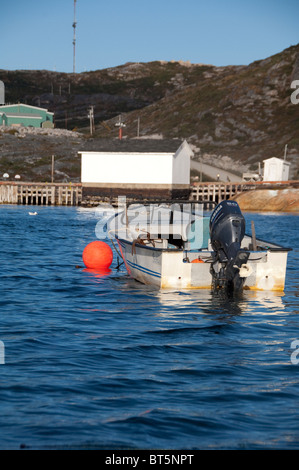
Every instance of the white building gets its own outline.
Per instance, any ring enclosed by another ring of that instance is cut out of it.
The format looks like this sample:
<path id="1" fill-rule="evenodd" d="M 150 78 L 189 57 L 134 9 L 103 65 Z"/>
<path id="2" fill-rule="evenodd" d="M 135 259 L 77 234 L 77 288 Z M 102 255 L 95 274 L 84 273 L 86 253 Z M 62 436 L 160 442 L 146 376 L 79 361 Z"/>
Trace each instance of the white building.
<path id="1" fill-rule="evenodd" d="M 177 140 L 168 141 L 140 139 L 111 141 L 104 144 L 105 149 L 96 151 L 81 151 L 81 181 L 84 195 L 115 196 L 122 195 L 140 197 L 158 197 L 162 196 L 183 197 L 189 194 L 190 186 L 190 157 L 194 154 L 186 141 L 182 142 Z"/>
<path id="2" fill-rule="evenodd" d="M 290 163 L 285 160 L 274 157 L 264 160 L 264 173 L 263 180 L 266 181 L 287 181 L 289 178 L 289 171 Z"/>

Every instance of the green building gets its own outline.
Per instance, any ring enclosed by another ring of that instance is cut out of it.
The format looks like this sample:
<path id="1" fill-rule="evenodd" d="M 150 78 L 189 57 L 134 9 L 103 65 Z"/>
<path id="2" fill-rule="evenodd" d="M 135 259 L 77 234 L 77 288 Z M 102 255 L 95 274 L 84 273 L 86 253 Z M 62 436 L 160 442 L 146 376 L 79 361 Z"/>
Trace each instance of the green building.
<path id="1" fill-rule="evenodd" d="M 54 128 L 53 119 L 54 113 L 48 112 L 48 110 L 46 109 L 20 103 L 18 104 L 6 105 L 0 106 L 0 126 L 22 126 L 26 127 L 30 126 L 39 128 L 43 127 Z"/>

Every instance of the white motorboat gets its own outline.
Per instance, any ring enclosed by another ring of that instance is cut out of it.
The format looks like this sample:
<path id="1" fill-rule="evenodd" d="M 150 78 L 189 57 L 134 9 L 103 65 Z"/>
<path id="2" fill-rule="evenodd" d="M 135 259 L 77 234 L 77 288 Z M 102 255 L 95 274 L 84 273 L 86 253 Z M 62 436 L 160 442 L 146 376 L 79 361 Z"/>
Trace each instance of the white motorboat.
<path id="1" fill-rule="evenodd" d="M 236 201 L 222 201 L 213 211 L 210 217 L 204 217 L 202 213 L 193 213 L 189 210 L 179 210 L 178 206 L 131 206 L 126 210 L 115 215 L 109 225 L 109 232 L 117 241 L 120 253 L 130 276 L 143 283 L 154 285 L 162 289 L 200 289 L 223 288 L 234 292 L 242 289 L 280 291 L 284 290 L 288 254 L 290 250 L 272 242 L 268 242 L 255 238 L 255 229 L 250 236 L 245 234 L 245 220 Z"/>

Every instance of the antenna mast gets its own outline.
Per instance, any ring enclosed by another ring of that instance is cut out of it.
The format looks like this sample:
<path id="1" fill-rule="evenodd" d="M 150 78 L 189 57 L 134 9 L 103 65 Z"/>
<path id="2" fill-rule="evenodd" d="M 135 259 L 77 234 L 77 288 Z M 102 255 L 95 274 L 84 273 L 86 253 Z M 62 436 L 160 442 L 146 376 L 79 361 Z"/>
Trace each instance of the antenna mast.
<path id="1" fill-rule="evenodd" d="M 76 40 L 76 24 L 77 26 L 76 17 L 76 4 L 77 0 L 74 0 L 74 20 L 73 25 L 72 25 L 74 30 L 73 41 L 73 73 L 75 73 L 75 58 Z"/>

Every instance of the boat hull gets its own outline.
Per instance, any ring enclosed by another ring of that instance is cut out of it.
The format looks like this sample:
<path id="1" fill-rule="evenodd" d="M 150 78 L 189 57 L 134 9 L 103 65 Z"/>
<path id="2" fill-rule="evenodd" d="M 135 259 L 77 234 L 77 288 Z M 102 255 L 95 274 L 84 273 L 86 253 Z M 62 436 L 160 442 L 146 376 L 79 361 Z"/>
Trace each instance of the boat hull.
<path id="1" fill-rule="evenodd" d="M 212 276 L 210 270 L 211 264 L 212 252 L 207 251 L 201 252 L 196 251 L 162 249 L 133 243 L 126 240 L 118 239 L 118 244 L 129 275 L 135 279 L 145 284 L 153 285 L 162 289 L 211 289 L 212 285 Z M 288 249 L 273 248 L 261 252 L 257 251 L 250 252 L 248 264 L 250 271 L 250 275 L 245 279 L 243 288 L 251 290 L 272 291 L 284 291 Z M 193 261 L 198 258 L 199 253 L 204 261 L 199 263 Z"/>

